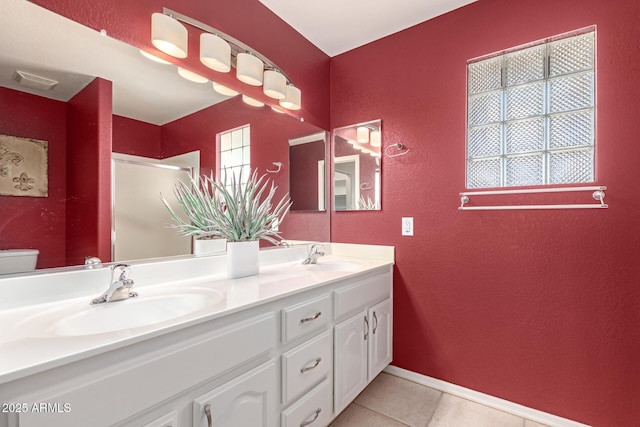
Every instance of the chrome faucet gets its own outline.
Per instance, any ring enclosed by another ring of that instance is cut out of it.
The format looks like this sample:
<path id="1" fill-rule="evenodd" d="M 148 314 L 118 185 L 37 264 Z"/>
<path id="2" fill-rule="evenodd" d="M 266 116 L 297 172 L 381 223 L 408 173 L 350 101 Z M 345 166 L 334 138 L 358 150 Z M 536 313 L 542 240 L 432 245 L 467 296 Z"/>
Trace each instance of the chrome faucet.
<path id="1" fill-rule="evenodd" d="M 313 244 L 312 246 L 311 244 L 309 251 L 308 256 L 302 263 L 303 265 L 312 264 L 317 264 L 317 262 L 318 258 L 325 255 L 325 253 L 321 251 L 322 245 L 317 244 Z"/>
<path id="2" fill-rule="evenodd" d="M 130 271 L 130 266 L 125 264 L 117 264 L 111 267 L 112 272 L 110 285 L 106 292 L 91 302 L 92 305 L 123 300 L 126 299 L 137 296 L 137 293 L 130 291 L 134 284 L 134 280 L 127 278 Z"/>

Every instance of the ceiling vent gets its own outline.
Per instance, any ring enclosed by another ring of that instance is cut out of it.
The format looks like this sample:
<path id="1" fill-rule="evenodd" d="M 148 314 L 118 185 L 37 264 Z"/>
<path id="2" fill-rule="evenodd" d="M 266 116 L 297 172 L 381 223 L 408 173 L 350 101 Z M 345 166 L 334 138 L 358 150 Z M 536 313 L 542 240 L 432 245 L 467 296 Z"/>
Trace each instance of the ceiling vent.
<path id="1" fill-rule="evenodd" d="M 26 72 L 18 70 L 16 70 L 13 76 L 13 80 L 24 86 L 44 91 L 50 90 L 54 88 L 58 83 L 58 81 L 53 80 Z"/>

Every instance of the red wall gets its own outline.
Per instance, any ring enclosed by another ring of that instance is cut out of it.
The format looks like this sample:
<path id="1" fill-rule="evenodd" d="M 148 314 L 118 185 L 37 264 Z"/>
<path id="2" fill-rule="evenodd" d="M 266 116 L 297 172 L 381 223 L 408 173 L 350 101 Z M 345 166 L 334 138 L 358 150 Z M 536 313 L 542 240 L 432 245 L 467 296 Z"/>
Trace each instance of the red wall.
<path id="1" fill-rule="evenodd" d="M 211 70 L 200 63 L 198 54 L 200 31 L 193 27 L 189 27 L 189 56 L 183 60 L 166 56 L 151 45 L 151 15 L 165 7 L 194 18 L 242 41 L 277 64 L 302 91 L 302 111 L 291 113 L 327 130 L 329 119 L 329 57 L 285 23 L 257 0 L 212 1 L 197 1 L 167 0 L 160 2 L 153 0 L 142 0 L 126 2 L 115 0 L 105 0 L 97 2 L 79 2 L 75 0 L 35 0 L 34 3 L 88 26 L 97 30 L 106 29 L 109 36 L 154 53 L 184 67 L 255 98 L 271 104 L 277 103 L 263 94 L 261 87 L 253 87 L 240 82 L 235 77 L 235 73 L 219 73 Z"/>
<path id="2" fill-rule="evenodd" d="M 161 145 L 162 127 L 157 125 L 147 123 L 132 119 L 114 115 L 113 118 L 112 142 L 113 152 L 152 158 L 162 158 L 161 151 Z"/>
<path id="3" fill-rule="evenodd" d="M 332 59 L 331 72 L 331 114 L 332 128 L 382 118 L 384 146 L 402 141 L 411 151 L 406 156 L 383 160 L 383 210 L 379 212 L 339 212 L 331 215 L 333 241 L 396 245 L 394 365 L 594 426 L 638 426 L 640 407 L 636 401 L 640 391 L 640 267 L 640 233 L 638 192 L 640 148 L 640 95 L 638 42 L 640 38 L 640 2 L 634 0 L 601 1 L 597 0 L 481 0 L 476 3 Z M 458 212 L 459 192 L 465 190 L 466 60 L 586 26 L 597 24 L 597 184 L 607 185 L 608 210 L 503 211 Z M 415 237 L 400 237 L 402 216 L 414 216 Z"/>
<path id="4" fill-rule="evenodd" d="M 9 196 L 0 196 L 0 249 L 33 248 L 40 250 L 37 268 L 59 267 L 65 265 L 66 165 L 66 124 L 67 116 L 66 103 L 0 87 L 0 134 L 37 139 L 48 141 L 48 197 L 44 198 Z"/>
<path id="5" fill-rule="evenodd" d="M 67 265 L 82 265 L 86 256 L 97 256 L 105 262 L 111 261 L 111 183 L 112 119 L 112 85 L 110 81 L 96 78 L 68 102 L 67 155 L 67 193 L 68 197 L 66 238 L 67 244 Z"/>

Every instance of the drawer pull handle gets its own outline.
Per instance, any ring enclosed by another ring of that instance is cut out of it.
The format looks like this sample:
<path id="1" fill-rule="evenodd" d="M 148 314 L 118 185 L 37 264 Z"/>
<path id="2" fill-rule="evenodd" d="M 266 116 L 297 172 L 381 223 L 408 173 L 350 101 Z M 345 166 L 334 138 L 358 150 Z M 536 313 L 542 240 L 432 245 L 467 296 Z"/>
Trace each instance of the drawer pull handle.
<path id="1" fill-rule="evenodd" d="M 315 361 L 315 362 L 312 366 L 308 366 L 300 369 L 301 374 L 303 374 L 308 371 L 315 369 L 320 363 L 322 360 L 322 358 L 318 357 Z"/>
<path id="2" fill-rule="evenodd" d="M 302 422 L 300 425 L 300 427 L 305 427 L 311 424 L 316 421 L 319 416 L 319 415 L 321 412 L 321 408 L 318 408 L 315 412 L 315 414 L 311 420 L 307 420 Z"/>
<path id="3" fill-rule="evenodd" d="M 300 322 L 300 323 L 304 323 L 315 320 L 315 319 L 319 318 L 322 314 L 322 312 L 316 312 L 314 316 L 301 319 Z"/>
<path id="4" fill-rule="evenodd" d="M 206 404 L 204 407 L 204 411 L 206 415 L 207 419 L 208 427 L 213 427 L 212 417 L 211 412 L 211 406 L 210 404 Z"/>
<path id="5" fill-rule="evenodd" d="M 373 313 L 374 326 L 373 327 L 373 333 L 375 336 L 378 325 L 378 321 L 377 316 L 375 310 Z"/>
<path id="6" fill-rule="evenodd" d="M 365 328 L 364 336 L 364 340 L 367 340 L 369 335 L 369 322 L 367 317 L 365 314 L 364 318 Z"/>

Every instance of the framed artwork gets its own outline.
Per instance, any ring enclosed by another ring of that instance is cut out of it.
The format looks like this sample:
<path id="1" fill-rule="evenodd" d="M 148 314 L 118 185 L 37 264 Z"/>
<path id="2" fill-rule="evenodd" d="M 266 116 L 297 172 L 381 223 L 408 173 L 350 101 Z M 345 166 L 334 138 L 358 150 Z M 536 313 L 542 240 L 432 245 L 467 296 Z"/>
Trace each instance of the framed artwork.
<path id="1" fill-rule="evenodd" d="M 48 141 L 5 135 L 0 135 L 0 195 L 13 196 L 48 197 Z"/>

